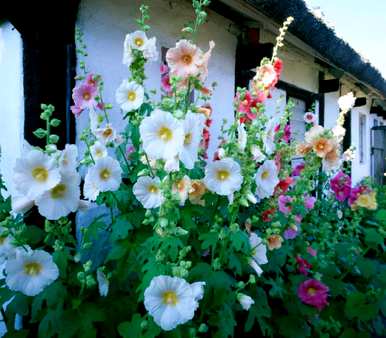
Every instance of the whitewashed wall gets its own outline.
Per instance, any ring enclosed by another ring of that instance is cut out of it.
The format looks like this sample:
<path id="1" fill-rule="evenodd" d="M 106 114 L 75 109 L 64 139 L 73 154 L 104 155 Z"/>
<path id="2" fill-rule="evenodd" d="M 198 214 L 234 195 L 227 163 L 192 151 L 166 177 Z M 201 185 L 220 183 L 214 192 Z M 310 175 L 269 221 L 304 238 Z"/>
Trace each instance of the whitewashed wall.
<path id="1" fill-rule="evenodd" d="M 88 69 L 103 76 L 105 83 L 105 101 L 114 103 L 114 93 L 121 81 L 128 76 L 128 70 L 122 63 L 122 46 L 126 34 L 137 29 L 135 21 L 139 14 L 138 9 L 141 1 L 113 0 L 108 1 L 98 0 L 82 0 L 78 17 L 78 26 L 84 32 L 85 42 L 88 47 L 89 56 L 87 62 Z M 203 26 L 200 31 L 198 44 L 203 50 L 207 50 L 209 41 L 214 40 L 216 44 L 209 66 L 209 72 L 208 85 L 217 80 L 218 85 L 212 99 L 213 112 L 212 141 L 216 139 L 219 133 L 222 119 L 233 120 L 233 104 L 236 44 L 237 40 L 235 36 L 228 32 L 229 21 L 213 12 L 209 12 L 208 23 Z M 180 31 L 184 24 L 193 18 L 193 12 L 189 2 L 177 1 L 154 0 L 150 2 L 151 25 L 152 29 L 148 35 L 157 37 L 158 48 L 174 46 L 180 35 Z M 157 89 L 159 94 L 160 83 L 159 62 L 148 64 L 147 69 L 148 79 L 145 84 L 148 89 Z M 112 113 L 112 123 L 118 128 L 123 125 L 120 111 L 116 108 Z M 81 116 L 77 124 L 78 133 L 87 123 L 87 116 Z M 215 146 L 215 142 L 211 143 L 211 151 Z"/>
<path id="2" fill-rule="evenodd" d="M 22 40 L 20 35 L 16 29 L 9 23 L 5 23 L 1 26 L 3 41 L 3 54 L 0 60 L 0 126 L 1 130 L 0 135 L 0 144 L 2 156 L 1 160 L 0 169 L 9 191 L 13 192 L 12 175 L 12 170 L 15 164 L 16 158 L 20 156 L 23 142 L 24 132 L 24 102 L 23 79 L 23 68 L 22 64 L 23 52 Z"/>

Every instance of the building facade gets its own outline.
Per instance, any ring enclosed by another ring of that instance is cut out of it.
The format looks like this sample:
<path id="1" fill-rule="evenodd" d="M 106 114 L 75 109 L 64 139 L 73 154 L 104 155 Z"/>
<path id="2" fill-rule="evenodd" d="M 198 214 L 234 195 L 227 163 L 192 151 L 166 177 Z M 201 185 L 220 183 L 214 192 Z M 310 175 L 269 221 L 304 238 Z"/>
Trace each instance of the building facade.
<path id="1" fill-rule="evenodd" d="M 296 19 L 286 38 L 285 45 L 278 55 L 284 60 L 284 68 L 281 80 L 267 103 L 267 111 L 271 114 L 283 110 L 287 100 L 292 99 L 295 104 L 294 112 L 291 123 L 295 138 L 301 138 L 305 128 L 303 114 L 314 106 L 320 124 L 330 128 L 334 125 L 339 113 L 337 99 L 351 90 L 358 99 L 355 106 L 347 117 L 345 147 L 354 146 L 357 152 L 351 169 L 354 184 L 366 176 L 374 176 L 378 183 L 384 183 L 386 135 L 386 82 L 379 73 L 344 42 L 337 37 L 331 29 L 309 11 L 302 0 L 261 0 L 255 1 L 233 0 L 214 1 L 209 9 L 207 22 L 200 30 L 198 45 L 206 51 L 210 39 L 217 43 L 210 62 L 208 83 L 216 81 L 218 85 L 212 99 L 213 115 L 211 154 L 216 150 L 218 137 L 223 119 L 230 121 L 234 118 L 233 97 L 236 87 L 245 85 L 252 75 L 251 71 L 264 56 L 270 56 L 281 23 L 289 14 Z M 15 158 L 21 154 L 23 136 L 30 142 L 30 132 L 38 122 L 38 99 L 57 102 L 58 117 L 64 120 L 63 140 L 73 141 L 87 122 L 87 116 L 81 116 L 74 124 L 74 117 L 69 114 L 70 98 L 76 64 L 74 56 L 75 42 L 68 31 L 72 32 L 76 24 L 84 34 L 84 40 L 88 48 L 87 67 L 90 71 L 103 75 L 105 85 L 105 101 L 114 103 L 114 91 L 129 72 L 121 62 L 123 41 L 126 34 L 136 29 L 135 21 L 141 1 L 115 0 L 83 0 L 69 2 L 68 8 L 54 9 L 53 17 L 65 14 L 61 22 L 52 21 L 52 31 L 30 25 L 14 14 L 12 6 L 6 10 L 1 27 L 3 32 L 4 48 L 3 60 L 0 64 L 0 94 L 3 104 L 0 110 L 1 125 L 6 125 L 6 131 L 0 135 L 0 142 L 3 155 L 1 169 L 8 186 L 12 191 L 11 174 Z M 173 46 L 178 38 L 184 23 L 191 20 L 193 13 L 190 2 L 186 0 L 152 0 L 151 5 L 151 35 L 156 36 L 159 50 Z M 160 62 L 148 65 L 148 78 L 145 84 L 147 88 L 159 90 L 161 85 Z M 121 124 L 122 117 L 118 108 L 112 114 L 112 122 L 118 129 Z M 59 41 L 48 50 L 41 46 L 53 37 Z M 40 57 L 47 61 L 36 70 L 33 62 L 41 62 Z M 28 89 L 36 82 L 37 94 Z M 56 83 L 59 94 L 49 89 Z M 58 62 L 50 60 L 56 55 L 62 55 Z M 30 29 L 38 29 L 32 39 Z M 33 63 L 25 60 L 32 55 Z"/>

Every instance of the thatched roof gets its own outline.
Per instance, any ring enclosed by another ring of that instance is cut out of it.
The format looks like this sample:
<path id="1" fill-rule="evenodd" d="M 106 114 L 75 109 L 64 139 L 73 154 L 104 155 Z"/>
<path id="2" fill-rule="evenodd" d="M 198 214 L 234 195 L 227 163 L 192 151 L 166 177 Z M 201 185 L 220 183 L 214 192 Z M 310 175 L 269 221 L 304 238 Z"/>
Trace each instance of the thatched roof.
<path id="1" fill-rule="evenodd" d="M 335 66 L 350 74 L 359 80 L 375 89 L 379 92 L 386 98 L 386 81 L 378 70 L 369 62 L 362 57 L 346 42 L 337 36 L 334 30 L 322 20 L 313 14 L 309 9 L 303 0 L 243 0 L 247 3 L 253 6 L 260 12 L 278 23 L 283 22 L 288 16 L 292 16 L 295 20 L 291 25 L 289 31 L 316 51 Z"/>

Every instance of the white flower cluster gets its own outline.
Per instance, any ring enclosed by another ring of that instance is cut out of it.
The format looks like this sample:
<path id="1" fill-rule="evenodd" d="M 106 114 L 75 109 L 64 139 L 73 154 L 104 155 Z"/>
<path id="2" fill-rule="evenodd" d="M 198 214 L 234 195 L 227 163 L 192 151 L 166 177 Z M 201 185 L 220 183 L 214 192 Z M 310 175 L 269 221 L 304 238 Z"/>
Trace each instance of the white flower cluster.
<path id="1" fill-rule="evenodd" d="M 123 64 L 130 66 L 133 61 L 133 51 L 138 51 L 142 52 L 143 57 L 148 61 L 156 61 L 158 58 L 158 52 L 156 46 L 156 39 L 155 37 L 148 39 L 145 32 L 141 31 L 136 31 L 127 35 L 124 41 Z"/>

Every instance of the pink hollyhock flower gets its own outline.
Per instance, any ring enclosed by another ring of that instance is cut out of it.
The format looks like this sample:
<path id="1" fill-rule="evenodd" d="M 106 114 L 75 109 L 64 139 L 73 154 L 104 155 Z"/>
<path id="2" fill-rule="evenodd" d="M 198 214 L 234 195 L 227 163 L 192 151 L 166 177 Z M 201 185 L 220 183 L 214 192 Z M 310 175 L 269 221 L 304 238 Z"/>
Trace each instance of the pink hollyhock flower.
<path id="1" fill-rule="evenodd" d="M 305 195 L 304 204 L 305 208 L 309 209 L 309 210 L 313 209 L 316 201 L 316 198 L 312 196 L 307 195 L 306 197 Z"/>
<path id="2" fill-rule="evenodd" d="M 305 164 L 303 163 L 299 163 L 301 164 L 296 165 L 291 174 L 293 176 L 300 176 L 301 173 L 305 167 Z"/>
<path id="3" fill-rule="evenodd" d="M 308 275 L 308 273 L 312 267 L 312 266 L 307 260 L 302 258 L 301 256 L 297 256 L 296 259 L 296 261 L 298 265 L 298 269 L 299 273 L 300 273 L 306 276 Z"/>
<path id="4" fill-rule="evenodd" d="M 95 75 L 93 74 L 89 74 L 86 76 L 85 83 L 90 86 L 97 87 L 98 82 L 95 78 Z"/>
<path id="5" fill-rule="evenodd" d="M 357 199 L 358 199 L 361 194 L 361 189 L 360 187 L 356 187 L 352 189 L 349 194 L 349 203 L 350 205 L 354 204 Z"/>
<path id="6" fill-rule="evenodd" d="M 286 215 L 290 213 L 292 209 L 292 206 L 290 205 L 293 200 L 292 197 L 283 195 L 280 195 L 278 199 L 278 207 L 281 212 Z"/>
<path id="7" fill-rule="evenodd" d="M 238 104 L 238 111 L 244 114 L 246 119 L 247 120 L 243 122 L 254 120 L 257 116 L 257 113 L 259 109 L 258 104 L 262 102 L 263 101 L 260 101 L 259 97 L 255 97 L 251 95 L 252 94 L 248 91 L 244 94 L 244 98 L 242 101 L 239 94 L 238 93 L 236 97 L 236 101 Z"/>
<path id="8" fill-rule="evenodd" d="M 284 233 L 284 237 L 286 240 L 290 240 L 296 238 L 298 234 L 298 231 L 296 225 L 295 227 L 291 227 L 285 230 Z"/>
<path id="9" fill-rule="evenodd" d="M 350 176 L 346 175 L 344 172 L 340 171 L 330 180 L 330 185 L 331 189 L 335 194 L 337 200 L 341 202 L 345 201 L 350 195 L 351 191 L 351 180 Z"/>
<path id="10" fill-rule="evenodd" d="M 290 143 L 289 142 L 291 138 L 291 128 L 289 124 L 288 124 L 284 127 L 283 134 L 283 139 L 286 143 Z M 276 125 L 274 129 L 274 133 L 275 131 L 276 133 L 280 131 L 280 125 Z"/>
<path id="11" fill-rule="evenodd" d="M 264 64 L 266 65 L 260 66 L 257 70 L 256 79 L 258 79 L 258 82 L 262 84 L 265 89 L 269 89 L 273 87 L 277 84 L 278 80 L 278 76 L 276 71 L 273 65 L 269 64 Z"/>
<path id="12" fill-rule="evenodd" d="M 300 284 L 298 291 L 298 296 L 303 303 L 310 305 L 316 308 L 320 311 L 328 304 L 327 300 L 328 296 L 329 288 L 325 285 L 319 281 L 314 279 L 309 279 Z"/>
<path id="13" fill-rule="evenodd" d="M 167 65 L 163 64 L 161 64 L 160 69 L 160 73 L 163 75 L 167 73 L 169 73 L 169 69 Z"/>
<path id="14" fill-rule="evenodd" d="M 78 86 L 77 86 L 73 89 L 73 93 L 72 96 L 75 104 L 75 108 L 71 110 L 79 113 L 78 114 L 83 110 L 87 108 L 92 108 L 96 106 L 96 103 L 95 98 L 97 95 L 97 88 L 96 86 L 92 86 L 88 84 L 82 84 Z"/>
<path id="15" fill-rule="evenodd" d="M 295 221 L 298 225 L 299 224 L 302 222 L 302 216 L 300 215 L 295 215 L 294 219 L 295 217 Z"/>
<path id="16" fill-rule="evenodd" d="M 310 246 L 307 247 L 307 251 L 311 256 L 315 257 L 317 255 L 317 251 Z"/>

